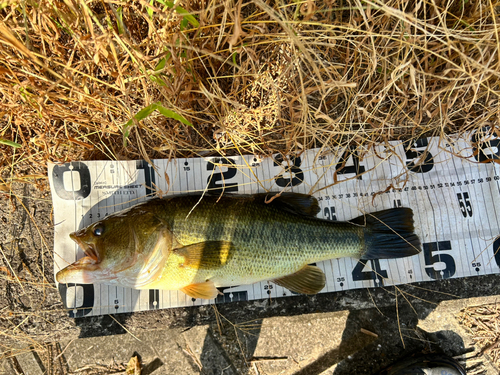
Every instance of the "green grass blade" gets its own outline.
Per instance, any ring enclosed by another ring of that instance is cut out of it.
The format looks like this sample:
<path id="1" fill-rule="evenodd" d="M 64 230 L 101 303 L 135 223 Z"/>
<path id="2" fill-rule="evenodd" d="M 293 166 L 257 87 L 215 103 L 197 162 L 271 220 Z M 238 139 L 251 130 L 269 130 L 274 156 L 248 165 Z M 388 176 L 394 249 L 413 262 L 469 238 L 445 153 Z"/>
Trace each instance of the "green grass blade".
<path id="1" fill-rule="evenodd" d="M 188 21 L 184 16 L 183 18 L 180 25 L 180 30 L 182 31 L 186 29 L 188 25 Z"/>
<path id="2" fill-rule="evenodd" d="M 178 7 L 175 7 L 175 11 L 195 27 L 199 27 L 199 23 L 196 19 L 195 16 L 191 15 L 188 11 L 180 6 L 176 6 Z M 174 3 L 170 1 L 160 0 L 156 0 L 157 2 L 172 9 L 175 5 Z"/>
<path id="3" fill-rule="evenodd" d="M 149 7 L 147 9 L 148 16 L 149 14 L 150 19 L 152 19 L 153 13 L 154 12 L 153 8 Z M 154 2 L 154 0 L 151 0 L 149 4 L 152 6 Z"/>
<path id="4" fill-rule="evenodd" d="M 181 115 L 158 104 L 157 108 L 160 113 L 164 116 L 168 118 L 171 118 L 179 121 L 186 125 L 193 127 L 192 123 L 191 123 Z"/>
<path id="5" fill-rule="evenodd" d="M 118 7 L 116 11 L 117 17 L 117 23 L 118 33 L 121 35 L 125 33 L 125 30 L 123 20 L 123 9 L 120 5 L 120 7 Z"/>
<path id="6" fill-rule="evenodd" d="M 152 81 L 161 86 L 167 87 L 167 83 L 161 78 L 159 76 L 151 75 L 150 78 Z"/>
<path id="7" fill-rule="evenodd" d="M 130 132 L 134 125 L 135 124 L 134 119 L 138 121 L 142 120 L 146 118 L 153 112 L 157 110 L 165 117 L 174 119 L 181 122 L 186 125 L 193 127 L 192 123 L 185 118 L 181 115 L 177 113 L 162 106 L 160 102 L 155 102 L 157 103 L 153 103 L 139 111 L 133 118 L 123 125 L 123 143 L 125 148 L 127 145 L 127 140 L 130 135 Z"/>
<path id="8" fill-rule="evenodd" d="M 164 68 L 166 64 L 166 60 L 167 60 L 165 57 L 161 59 L 160 60 L 154 69 L 156 71 L 158 71 Z"/>
<path id="9" fill-rule="evenodd" d="M 179 6 L 175 9 L 178 14 L 183 15 L 183 19 L 186 20 L 190 23 L 196 28 L 199 27 L 199 23 L 194 16 L 184 9 L 181 7 Z"/>
<path id="10" fill-rule="evenodd" d="M 153 111 L 157 109 L 157 103 L 153 103 L 139 111 L 135 116 L 126 123 L 123 126 L 122 133 L 123 131 L 123 140 L 124 146 L 125 148 L 127 144 L 127 140 L 130 135 L 130 131 L 134 125 L 135 124 L 134 119 L 138 121 L 142 120 L 150 115 Z"/>
<path id="11" fill-rule="evenodd" d="M 0 144 L 2 144 L 7 145 L 12 147 L 17 148 L 21 147 L 21 145 L 15 142 L 1 138 L 0 139 Z"/>
<path id="12" fill-rule="evenodd" d="M 158 103 L 153 103 L 139 111 L 134 117 L 135 119 L 139 121 L 144 119 L 148 117 L 153 111 L 157 109 Z"/>

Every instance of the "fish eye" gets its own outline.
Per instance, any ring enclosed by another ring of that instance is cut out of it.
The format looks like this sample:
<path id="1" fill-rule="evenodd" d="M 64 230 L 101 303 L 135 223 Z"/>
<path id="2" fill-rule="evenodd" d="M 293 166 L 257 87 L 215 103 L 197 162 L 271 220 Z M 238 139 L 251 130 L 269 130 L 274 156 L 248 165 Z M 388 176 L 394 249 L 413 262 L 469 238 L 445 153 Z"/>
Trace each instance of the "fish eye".
<path id="1" fill-rule="evenodd" d="M 101 223 L 93 228 L 93 234 L 96 236 L 101 236 L 103 234 L 104 230 L 104 227 Z"/>

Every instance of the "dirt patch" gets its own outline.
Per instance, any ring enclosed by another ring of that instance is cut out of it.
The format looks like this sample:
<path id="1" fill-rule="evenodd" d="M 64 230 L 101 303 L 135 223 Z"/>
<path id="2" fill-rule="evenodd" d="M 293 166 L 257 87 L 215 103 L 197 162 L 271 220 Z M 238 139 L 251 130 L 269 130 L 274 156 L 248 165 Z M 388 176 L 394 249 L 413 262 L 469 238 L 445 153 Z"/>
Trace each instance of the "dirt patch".
<path id="1" fill-rule="evenodd" d="M 491 305 L 471 306 L 461 311 L 458 317 L 459 322 L 468 330 L 472 338 L 479 348 L 482 354 L 489 358 L 490 360 L 500 372 L 500 329 L 499 325 L 500 321 L 500 306 L 496 303 Z"/>

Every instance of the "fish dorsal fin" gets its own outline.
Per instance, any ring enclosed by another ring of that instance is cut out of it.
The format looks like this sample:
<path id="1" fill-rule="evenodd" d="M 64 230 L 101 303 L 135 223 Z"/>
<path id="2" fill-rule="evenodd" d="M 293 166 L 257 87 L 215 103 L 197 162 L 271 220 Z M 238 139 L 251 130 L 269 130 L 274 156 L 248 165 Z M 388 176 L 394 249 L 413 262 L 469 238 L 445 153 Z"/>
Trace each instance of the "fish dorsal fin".
<path id="1" fill-rule="evenodd" d="M 292 274 L 271 281 L 294 292 L 305 294 L 315 294 L 321 291 L 325 285 L 325 275 L 321 269 L 315 266 L 307 265 L 300 270 Z"/>
<path id="2" fill-rule="evenodd" d="M 184 257 L 184 262 L 182 266 L 199 269 L 217 269 L 220 267 L 225 265 L 232 257 L 234 253 L 234 247 L 232 243 L 228 241 L 208 241 L 189 245 L 173 250 L 178 255 Z"/>
<path id="3" fill-rule="evenodd" d="M 184 293 L 193 298 L 208 299 L 213 299 L 217 297 L 220 293 L 212 281 L 205 282 L 196 284 L 192 284 L 180 289 Z"/>
<path id="4" fill-rule="evenodd" d="M 277 193 L 263 193 L 255 195 L 256 199 L 261 199 L 269 204 L 289 212 L 296 214 L 314 217 L 319 213 L 320 209 L 317 199 L 311 195 L 289 192 L 282 192 L 281 194 Z"/>

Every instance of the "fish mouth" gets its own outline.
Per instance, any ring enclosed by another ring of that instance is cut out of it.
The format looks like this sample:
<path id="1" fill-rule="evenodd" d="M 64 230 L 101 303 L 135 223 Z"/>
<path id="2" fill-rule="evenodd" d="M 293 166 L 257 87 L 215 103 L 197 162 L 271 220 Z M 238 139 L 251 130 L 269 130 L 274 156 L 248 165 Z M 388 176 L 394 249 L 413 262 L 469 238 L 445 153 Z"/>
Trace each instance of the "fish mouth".
<path id="1" fill-rule="evenodd" d="M 89 244 L 83 241 L 79 235 L 77 234 L 80 232 L 74 232 L 69 235 L 69 236 L 72 240 L 76 242 L 79 247 L 84 251 L 85 255 L 89 258 L 90 263 L 96 264 L 101 262 L 101 260 L 99 254 L 95 248 L 94 244 Z"/>
<path id="2" fill-rule="evenodd" d="M 90 284 L 98 282 L 106 276 L 100 268 L 99 264 L 101 260 L 94 244 L 89 244 L 84 241 L 84 231 L 78 231 L 70 234 L 70 238 L 77 243 L 78 246 L 84 251 L 86 256 L 60 270 L 56 275 L 56 282 L 61 283 Z"/>
<path id="3" fill-rule="evenodd" d="M 86 256 L 71 264 L 57 272 L 56 277 L 56 281 L 59 283 L 65 283 L 88 284 L 96 282 L 95 278 L 96 272 L 99 272 L 99 267 L 92 258 Z"/>

